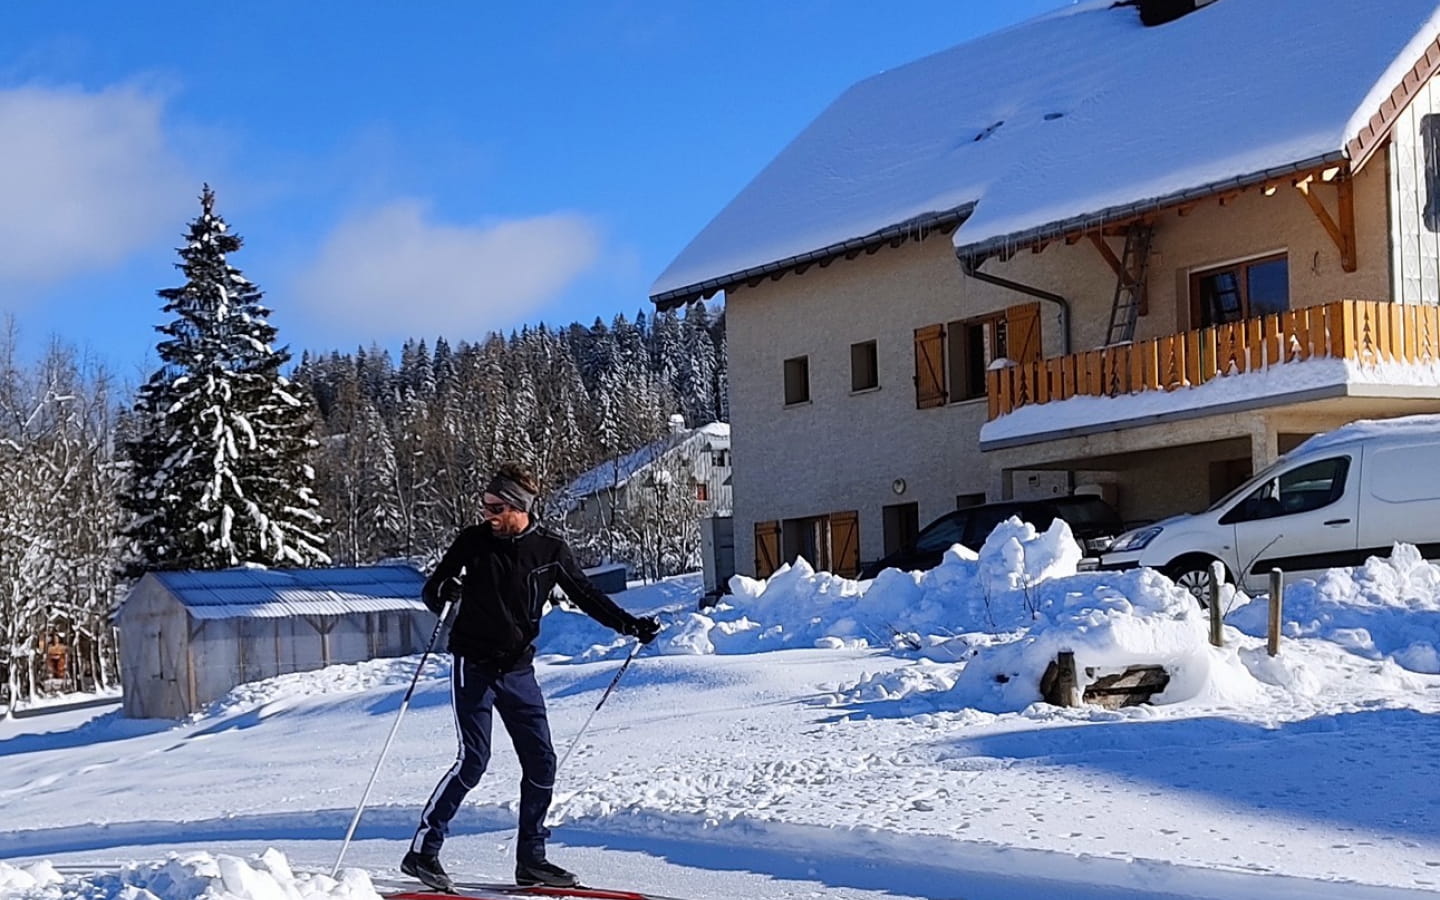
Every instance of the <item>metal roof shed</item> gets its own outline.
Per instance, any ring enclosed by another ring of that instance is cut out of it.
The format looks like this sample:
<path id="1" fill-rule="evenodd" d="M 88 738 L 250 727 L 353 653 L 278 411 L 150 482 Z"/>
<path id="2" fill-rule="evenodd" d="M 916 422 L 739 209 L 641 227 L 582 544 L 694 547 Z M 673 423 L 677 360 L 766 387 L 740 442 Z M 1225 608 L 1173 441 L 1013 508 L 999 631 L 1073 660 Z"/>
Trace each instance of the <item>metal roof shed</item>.
<path id="1" fill-rule="evenodd" d="M 132 589 L 117 613 L 125 715 L 135 718 L 181 718 L 224 696 L 235 685 L 278 675 L 380 657 L 402 656 L 421 651 L 436 621 L 420 599 L 424 576 L 409 566 L 308 569 L 239 568 L 213 571 L 148 572 Z"/>

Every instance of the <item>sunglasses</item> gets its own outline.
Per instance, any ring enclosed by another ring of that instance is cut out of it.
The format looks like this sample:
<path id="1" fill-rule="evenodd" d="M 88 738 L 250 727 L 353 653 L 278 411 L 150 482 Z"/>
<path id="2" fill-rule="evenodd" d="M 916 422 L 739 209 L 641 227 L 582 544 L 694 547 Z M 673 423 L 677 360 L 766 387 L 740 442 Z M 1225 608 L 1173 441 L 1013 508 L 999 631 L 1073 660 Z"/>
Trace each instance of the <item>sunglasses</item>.
<path id="1" fill-rule="evenodd" d="M 511 509 L 510 504 L 503 503 L 483 503 L 483 509 L 491 515 L 501 515 Z"/>

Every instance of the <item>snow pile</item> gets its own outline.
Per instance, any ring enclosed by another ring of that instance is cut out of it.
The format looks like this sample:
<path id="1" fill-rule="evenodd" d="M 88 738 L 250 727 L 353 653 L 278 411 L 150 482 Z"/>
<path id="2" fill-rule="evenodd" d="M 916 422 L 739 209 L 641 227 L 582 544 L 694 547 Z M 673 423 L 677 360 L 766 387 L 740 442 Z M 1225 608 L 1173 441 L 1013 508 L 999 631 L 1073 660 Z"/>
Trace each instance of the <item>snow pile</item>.
<path id="1" fill-rule="evenodd" d="M 414 676 L 419 654 L 410 657 L 373 659 L 351 664 L 333 665 L 324 669 L 325 678 L 317 678 L 310 672 L 290 673 L 236 686 L 222 698 L 194 715 L 192 719 L 215 718 L 259 707 L 278 711 L 303 697 L 326 694 L 353 694 L 383 686 L 407 685 Z M 425 676 L 449 678 L 450 655 L 440 652 L 431 655 L 426 662 Z"/>
<path id="2" fill-rule="evenodd" d="M 1047 668 L 1061 651 L 1073 652 L 1080 689 L 1103 677 L 1139 665 L 1163 666 L 1171 678 L 1166 690 L 1152 697 L 1152 703 L 1173 703 L 1190 700 L 1239 701 L 1253 697 L 1258 685 L 1234 652 L 1209 646 L 1206 620 L 1192 596 L 1155 570 L 1141 569 L 1122 573 L 1088 573 L 1042 583 L 1033 593 L 1035 613 L 1027 627 L 975 648 L 950 693 L 951 705 L 994 712 L 1017 711 L 1041 700 L 1040 683 Z"/>
<path id="3" fill-rule="evenodd" d="M 366 872 L 358 869 L 343 869 L 338 881 L 325 875 L 295 875 L 283 853 L 270 849 L 248 861 L 236 857 L 199 852 L 172 856 L 166 861 L 126 867 L 115 873 L 95 873 L 64 878 L 46 861 L 22 869 L 0 862 L 0 899 L 58 900 L 80 896 L 92 900 L 316 900 L 379 900 Z"/>
<path id="4" fill-rule="evenodd" d="M 977 555 L 959 544 L 947 551 L 940 565 L 926 572 L 884 571 L 871 582 L 860 582 L 816 570 L 803 560 L 781 568 L 766 581 L 738 576 L 732 579 L 732 600 L 705 615 L 695 615 L 674 638 L 667 631 L 661 638 L 665 652 L 749 653 L 762 649 L 805 646 L 916 646 L 924 636 L 950 636 L 973 631 L 1002 631 L 1023 626 L 1033 611 L 1037 590 L 1044 584 L 1074 576 L 1081 554 L 1066 523 L 1057 519 L 1046 533 L 1037 533 L 1033 526 L 1013 517 L 995 528 Z"/>
<path id="5" fill-rule="evenodd" d="M 1289 638 L 1322 638 L 1369 659 L 1391 660 L 1409 671 L 1440 675 L 1440 566 L 1424 560 L 1415 546 L 1397 543 L 1388 558 L 1372 557 L 1361 567 L 1329 570 L 1317 580 L 1302 579 L 1287 585 L 1284 593 L 1283 634 Z M 1229 614 L 1227 622 L 1247 634 L 1261 638 L 1268 633 L 1268 602 L 1255 601 Z"/>
<path id="6" fill-rule="evenodd" d="M 0 861 L 0 898 L 17 897 L 28 894 L 39 895 L 37 890 L 61 883 L 63 879 L 48 861 L 43 861 L 24 868 L 15 867 Z"/>
<path id="7" fill-rule="evenodd" d="M 1172 682 L 1157 702 L 1175 702 L 1201 697 L 1238 699 L 1251 695 L 1258 686 L 1235 655 L 1209 647 L 1206 623 L 1192 596 L 1152 569 L 1121 573 L 1077 573 L 1081 553 L 1066 523 L 1057 519 L 1044 534 L 1014 517 L 996 528 L 976 555 L 959 544 L 947 551 L 940 565 L 927 572 L 884 571 L 871 582 L 859 582 L 815 569 L 802 559 L 762 581 L 736 576 L 731 601 L 707 612 L 671 615 L 656 647 L 663 654 L 742 654 L 797 647 L 848 648 L 879 647 L 917 653 L 934 665 L 908 673 L 898 685 L 885 676 L 844 689 L 852 699 L 894 699 L 949 692 L 942 705 L 994 711 L 1018 711 L 1039 700 L 1041 676 L 1060 651 L 1074 652 L 1082 686 L 1133 665 L 1163 665 Z"/>

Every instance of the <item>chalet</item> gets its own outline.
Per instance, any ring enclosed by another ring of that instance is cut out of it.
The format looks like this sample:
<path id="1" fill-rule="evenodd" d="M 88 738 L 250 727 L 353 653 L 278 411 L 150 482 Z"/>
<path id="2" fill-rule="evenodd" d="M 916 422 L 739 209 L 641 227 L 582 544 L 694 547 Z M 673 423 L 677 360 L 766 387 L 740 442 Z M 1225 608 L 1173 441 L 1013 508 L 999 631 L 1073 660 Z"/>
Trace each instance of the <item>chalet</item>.
<path id="1" fill-rule="evenodd" d="M 1433 0 L 1086 0 L 859 82 L 830 104 L 697 235 L 653 284 L 652 300 L 662 309 L 725 292 L 734 466 L 735 558 L 762 576 L 797 554 L 844 574 L 881 553 L 887 532 L 904 532 L 961 504 L 1086 490 L 1104 495 L 1131 521 L 1202 507 L 1307 436 L 1358 418 L 1440 411 L 1440 246 L 1440 5 Z"/>

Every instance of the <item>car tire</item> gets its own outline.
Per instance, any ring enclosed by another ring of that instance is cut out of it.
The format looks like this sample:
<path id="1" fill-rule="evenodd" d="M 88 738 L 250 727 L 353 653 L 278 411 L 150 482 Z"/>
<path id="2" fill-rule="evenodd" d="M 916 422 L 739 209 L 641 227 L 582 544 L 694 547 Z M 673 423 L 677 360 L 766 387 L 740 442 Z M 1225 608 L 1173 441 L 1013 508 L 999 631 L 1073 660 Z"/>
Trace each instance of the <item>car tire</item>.
<path id="1" fill-rule="evenodd" d="M 1201 554 L 1193 554 L 1176 559 L 1164 569 L 1164 574 L 1179 586 L 1184 588 L 1194 596 L 1202 609 L 1208 609 L 1209 603 L 1210 566 L 1217 561 L 1214 557 Z M 1223 565 L 1225 583 L 1233 583 L 1233 576 Z"/>

